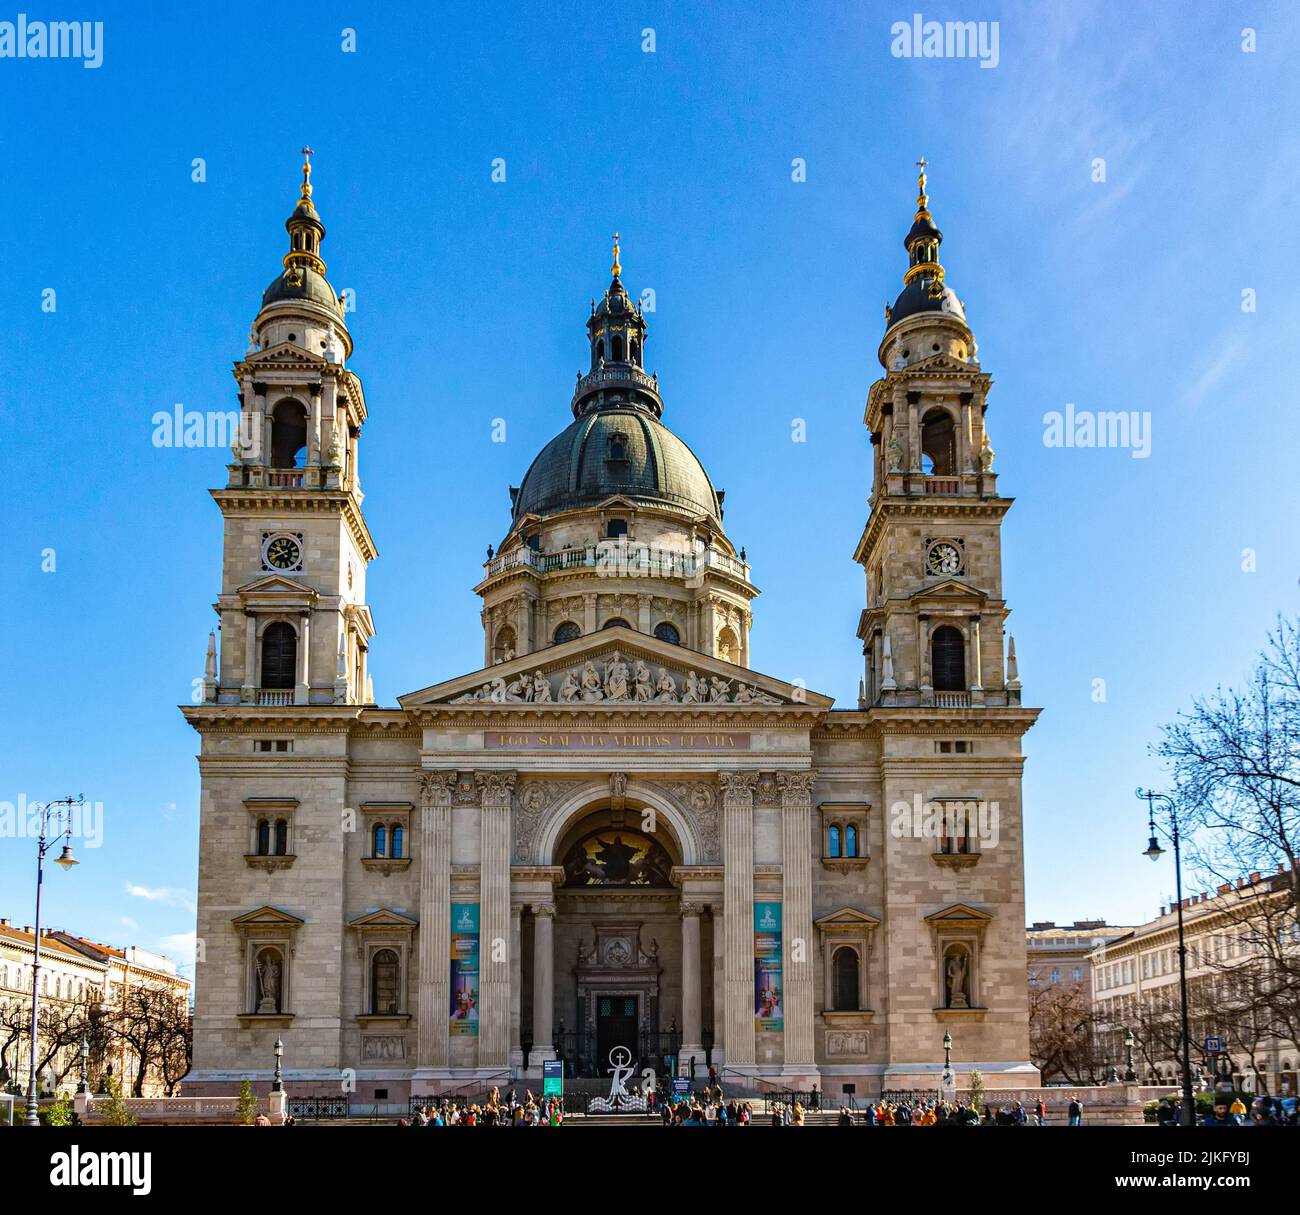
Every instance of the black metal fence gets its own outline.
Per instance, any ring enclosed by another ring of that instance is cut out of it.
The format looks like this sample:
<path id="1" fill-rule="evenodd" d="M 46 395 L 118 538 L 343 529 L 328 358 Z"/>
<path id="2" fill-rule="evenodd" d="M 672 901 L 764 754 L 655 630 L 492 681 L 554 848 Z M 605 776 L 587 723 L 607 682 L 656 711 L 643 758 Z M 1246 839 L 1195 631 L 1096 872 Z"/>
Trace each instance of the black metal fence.
<path id="1" fill-rule="evenodd" d="M 343 1119 L 349 1117 L 349 1098 L 345 1095 L 324 1097 L 290 1097 L 287 1104 L 287 1113 L 297 1121 L 317 1121 Z"/>
<path id="2" fill-rule="evenodd" d="M 883 1090 L 881 1096 L 882 1102 L 893 1105 L 937 1102 L 940 1098 L 940 1091 L 936 1089 L 930 1090 Z"/>

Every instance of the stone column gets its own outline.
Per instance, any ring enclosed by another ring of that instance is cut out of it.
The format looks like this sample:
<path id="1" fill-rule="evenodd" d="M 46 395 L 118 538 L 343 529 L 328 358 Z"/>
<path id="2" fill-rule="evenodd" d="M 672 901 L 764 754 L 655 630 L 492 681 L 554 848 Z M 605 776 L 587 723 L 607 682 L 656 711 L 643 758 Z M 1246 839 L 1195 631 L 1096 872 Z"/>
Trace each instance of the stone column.
<path id="1" fill-rule="evenodd" d="M 510 1002 L 510 1040 L 509 1063 L 513 1075 L 519 1075 L 523 1066 L 523 1055 L 521 1038 L 522 1018 L 521 1002 L 522 984 L 522 934 L 521 930 L 523 905 L 512 900 L 511 909 L 510 966 L 511 985 Z"/>
<path id="2" fill-rule="evenodd" d="M 452 796 L 456 781 L 455 771 L 433 771 L 422 775 L 419 849 L 420 869 L 420 904 L 417 981 L 417 1036 L 416 1063 L 418 1068 L 446 1068 L 449 1062 L 450 970 L 450 869 Z"/>
<path id="3" fill-rule="evenodd" d="M 310 408 L 307 425 L 306 466 L 313 467 L 320 465 L 320 432 L 322 405 L 322 384 L 309 384 Z"/>
<path id="4" fill-rule="evenodd" d="M 534 942 L 533 1045 L 528 1070 L 539 1069 L 542 1062 L 555 1059 L 553 1024 L 554 994 L 554 968 L 553 923 L 556 910 L 554 904 L 534 904 L 532 908 L 534 916 Z"/>
<path id="5" fill-rule="evenodd" d="M 683 901 L 680 906 L 682 952 L 681 956 L 682 976 L 682 1041 L 678 1058 L 685 1064 L 694 1056 L 703 1064 L 700 951 L 701 947 L 700 918 L 704 909 L 702 904 Z"/>
<path id="6" fill-rule="evenodd" d="M 917 676 L 916 687 L 923 693 L 930 691 L 929 651 L 928 638 L 928 625 L 929 617 L 925 614 L 919 614 L 917 618 Z"/>
<path id="7" fill-rule="evenodd" d="M 638 610 L 638 622 L 637 627 L 639 631 L 645 634 L 651 634 L 651 597 L 647 594 L 639 594 L 637 598 Z"/>
<path id="8" fill-rule="evenodd" d="M 309 610 L 301 615 L 296 659 L 297 665 L 294 704 L 305 705 L 309 700 L 310 676 L 310 647 L 311 643 L 310 628 L 311 615 Z"/>
<path id="9" fill-rule="evenodd" d="M 752 1067 L 755 1062 L 755 1030 L 753 946 L 753 805 L 757 774 L 752 772 L 720 772 L 719 777 L 722 788 L 722 840 L 724 869 L 725 983 L 725 1035 L 728 1066 L 733 1067 Z"/>
<path id="10" fill-rule="evenodd" d="M 597 627 L 597 597 L 595 593 L 585 593 L 583 597 L 584 607 L 584 632 L 588 634 L 595 632 Z"/>
<path id="11" fill-rule="evenodd" d="M 510 1017 L 510 897 L 511 795 L 515 780 L 515 772 L 478 772 L 475 777 L 481 794 L 480 811 L 481 844 L 480 851 L 480 978 L 479 1067 L 505 1070 L 508 1065 Z"/>
<path id="12" fill-rule="evenodd" d="M 715 1066 L 725 1059 L 725 923 L 722 900 L 717 900 L 712 905 L 713 943 L 713 1002 L 712 1025 L 713 1038 L 712 1059 Z"/>
<path id="13" fill-rule="evenodd" d="M 983 694 L 981 640 L 981 618 L 977 615 L 970 618 L 970 667 L 969 684 L 973 703 L 983 703 Z"/>
<path id="14" fill-rule="evenodd" d="M 244 703 L 257 703 L 256 691 L 258 684 L 257 616 L 253 612 L 245 612 L 246 631 L 244 655 L 244 666 L 240 700 Z"/>
<path id="15" fill-rule="evenodd" d="M 776 779 L 781 791 L 782 845 L 782 922 L 784 1009 L 784 1071 L 802 1076 L 816 1074 L 814 1047 L 814 988 L 811 848 L 812 788 L 815 777 L 813 772 L 777 772 Z"/>

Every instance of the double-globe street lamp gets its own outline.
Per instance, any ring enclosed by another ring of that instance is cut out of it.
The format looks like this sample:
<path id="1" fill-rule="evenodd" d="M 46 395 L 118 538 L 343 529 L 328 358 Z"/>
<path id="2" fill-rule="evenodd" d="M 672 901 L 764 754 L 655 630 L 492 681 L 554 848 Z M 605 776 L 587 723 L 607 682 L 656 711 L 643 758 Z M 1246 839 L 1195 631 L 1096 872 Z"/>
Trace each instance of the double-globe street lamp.
<path id="1" fill-rule="evenodd" d="M 1168 795 L 1139 788 L 1135 791 L 1137 798 L 1147 800 L 1149 815 L 1149 845 L 1143 854 L 1155 863 L 1165 852 L 1159 845 L 1154 817 L 1154 804 L 1157 800 L 1166 803 L 1171 829 L 1166 833 L 1172 844 L 1175 863 L 1179 971 L 1181 1008 L 1181 1059 L 1182 1093 L 1180 1113 L 1180 1126 L 1195 1126 L 1195 1103 L 1191 1079 L 1189 1014 L 1181 868 L 1180 842 L 1176 804 Z"/>
<path id="2" fill-rule="evenodd" d="M 27 1105 L 24 1122 L 26 1126 L 39 1126 L 37 1086 L 38 1080 L 38 1018 L 41 935 L 41 898 L 44 860 L 49 849 L 64 840 L 62 851 L 55 861 L 66 872 L 79 863 L 73 855 L 70 841 L 73 829 L 72 806 L 84 807 L 84 797 L 70 797 L 47 803 L 39 807 L 39 823 L 31 1012 L 30 1025 L 30 1067 Z M 56 834 L 50 835 L 51 819 L 56 811 L 58 815 L 54 823 L 59 829 Z"/>

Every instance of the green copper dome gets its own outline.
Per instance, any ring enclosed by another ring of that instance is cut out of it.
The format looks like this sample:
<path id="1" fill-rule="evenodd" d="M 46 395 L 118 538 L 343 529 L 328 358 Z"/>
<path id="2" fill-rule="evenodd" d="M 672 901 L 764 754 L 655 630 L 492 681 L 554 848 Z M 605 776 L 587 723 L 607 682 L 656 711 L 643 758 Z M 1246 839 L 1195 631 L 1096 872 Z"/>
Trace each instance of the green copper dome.
<path id="1" fill-rule="evenodd" d="M 541 515 L 594 504 L 616 494 L 653 505 L 674 507 L 691 516 L 708 515 L 721 526 L 721 503 L 705 470 L 691 449 L 645 409 L 626 408 L 597 410 L 584 414 L 546 445 L 534 461 L 514 497 L 514 518 L 530 513 Z"/>

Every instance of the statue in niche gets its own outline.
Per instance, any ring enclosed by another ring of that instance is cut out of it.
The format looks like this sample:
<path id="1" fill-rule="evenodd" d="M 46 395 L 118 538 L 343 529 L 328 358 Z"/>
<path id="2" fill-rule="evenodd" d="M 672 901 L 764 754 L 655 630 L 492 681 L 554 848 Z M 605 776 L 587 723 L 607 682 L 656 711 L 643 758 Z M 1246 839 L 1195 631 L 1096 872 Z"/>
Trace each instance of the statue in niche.
<path id="1" fill-rule="evenodd" d="M 655 693 L 655 687 L 649 670 L 643 661 L 637 660 L 634 670 L 634 699 L 638 702 L 648 702 L 653 700 Z"/>
<path id="2" fill-rule="evenodd" d="M 569 672 L 565 675 L 559 690 L 559 701 L 569 703 L 582 699 L 582 690 L 573 673 Z"/>
<path id="3" fill-rule="evenodd" d="M 656 694 L 655 698 L 656 702 L 673 703 L 677 702 L 677 687 L 676 682 L 666 669 L 661 666 L 655 688 Z"/>
<path id="4" fill-rule="evenodd" d="M 256 967 L 258 979 L 259 999 L 257 1013 L 274 1013 L 280 1011 L 280 984 L 282 968 L 278 957 L 271 951 L 265 951 L 260 957 Z"/>
<path id="5" fill-rule="evenodd" d="M 541 670 L 534 672 L 532 683 L 532 694 L 531 698 L 534 703 L 549 703 L 553 700 L 549 682 Z"/>
<path id="6" fill-rule="evenodd" d="M 969 1006 L 967 992 L 968 960 L 965 951 L 959 948 L 954 948 L 948 954 L 945 961 L 945 975 L 947 991 L 947 1007 L 963 1009 Z"/>
<path id="7" fill-rule="evenodd" d="M 584 667 L 581 678 L 582 700 L 588 702 L 592 702 L 604 699 L 605 694 L 602 688 L 601 679 L 593 663 L 589 660 Z"/>
<path id="8" fill-rule="evenodd" d="M 613 701 L 629 700 L 629 690 L 628 683 L 629 669 L 619 654 L 616 650 L 611 657 L 606 669 L 606 678 L 604 690 L 606 698 Z"/>

